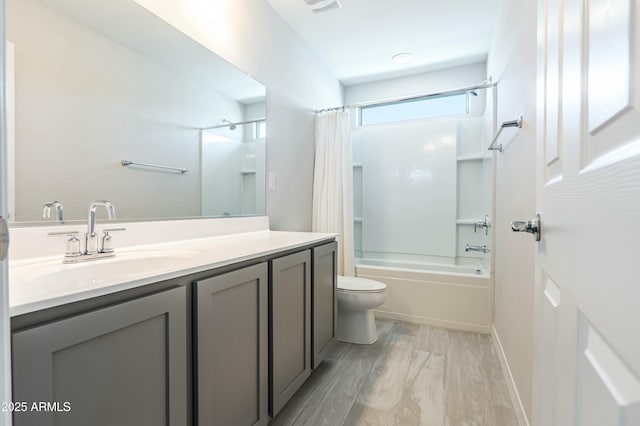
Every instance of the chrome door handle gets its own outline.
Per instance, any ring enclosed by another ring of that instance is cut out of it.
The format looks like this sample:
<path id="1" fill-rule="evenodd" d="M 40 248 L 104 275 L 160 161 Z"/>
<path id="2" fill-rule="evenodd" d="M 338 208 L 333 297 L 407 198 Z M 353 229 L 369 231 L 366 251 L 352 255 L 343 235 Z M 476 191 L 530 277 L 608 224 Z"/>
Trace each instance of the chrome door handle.
<path id="1" fill-rule="evenodd" d="M 542 224 L 541 215 L 538 213 L 532 220 L 528 221 L 511 221 L 511 228 L 513 232 L 525 232 L 533 234 L 535 241 L 540 241 L 541 237 L 541 230 Z"/>

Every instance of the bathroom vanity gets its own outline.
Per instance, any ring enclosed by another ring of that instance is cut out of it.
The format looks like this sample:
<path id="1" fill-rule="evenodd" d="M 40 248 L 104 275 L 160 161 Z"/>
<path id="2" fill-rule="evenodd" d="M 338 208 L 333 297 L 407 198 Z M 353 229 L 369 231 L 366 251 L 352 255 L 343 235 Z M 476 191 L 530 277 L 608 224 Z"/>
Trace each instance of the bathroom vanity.
<path id="1" fill-rule="evenodd" d="M 111 283 L 96 279 L 97 286 L 75 293 L 71 290 L 35 301 L 16 289 L 23 302 L 12 300 L 13 397 L 16 403 L 27 402 L 28 409 L 14 413 L 15 425 L 101 425 L 246 425 L 265 424 L 280 410 L 320 363 L 334 340 L 336 329 L 336 244 L 334 235 L 267 231 L 252 232 L 124 248 L 114 259 L 95 261 L 95 265 L 105 273 L 104 265 L 112 263 L 114 276 L 118 276 L 117 256 L 125 269 L 135 264 L 133 252 L 152 253 L 169 267 L 133 277 L 131 281 L 118 277 Z M 19 269 L 30 260 L 19 260 L 14 268 L 12 287 L 33 285 Z M 170 262 L 177 252 L 185 255 L 179 266 Z M 33 403 L 51 403 L 40 410 L 33 409 Z M 80 279 L 71 272 L 69 276 L 78 289 Z M 63 279 L 64 272 L 50 276 Z M 144 266 L 150 257 L 141 257 Z M 52 287 L 65 287 L 52 281 Z"/>

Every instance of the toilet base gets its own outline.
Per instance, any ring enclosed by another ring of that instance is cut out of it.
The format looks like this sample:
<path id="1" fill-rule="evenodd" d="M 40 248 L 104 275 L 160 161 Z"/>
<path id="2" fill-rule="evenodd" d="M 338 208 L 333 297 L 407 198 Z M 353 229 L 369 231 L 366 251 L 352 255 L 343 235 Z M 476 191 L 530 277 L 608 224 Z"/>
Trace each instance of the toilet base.
<path id="1" fill-rule="evenodd" d="M 338 310 L 338 327 L 337 340 L 348 343 L 361 344 L 372 344 L 376 342 L 378 337 L 374 315 L 372 310 L 360 311 L 344 311 Z"/>

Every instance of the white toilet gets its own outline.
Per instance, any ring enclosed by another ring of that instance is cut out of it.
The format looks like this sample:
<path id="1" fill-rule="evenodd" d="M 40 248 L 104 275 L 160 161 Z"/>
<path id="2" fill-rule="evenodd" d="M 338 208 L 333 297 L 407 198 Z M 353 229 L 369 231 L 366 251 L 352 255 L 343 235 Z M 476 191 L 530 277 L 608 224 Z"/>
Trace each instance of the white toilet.
<path id="1" fill-rule="evenodd" d="M 363 278 L 338 276 L 337 291 L 338 313 L 338 332 L 337 339 L 343 342 L 361 344 L 371 344 L 376 342 L 378 338 L 374 316 L 372 310 L 383 304 L 386 298 L 386 285 L 380 282 Z"/>

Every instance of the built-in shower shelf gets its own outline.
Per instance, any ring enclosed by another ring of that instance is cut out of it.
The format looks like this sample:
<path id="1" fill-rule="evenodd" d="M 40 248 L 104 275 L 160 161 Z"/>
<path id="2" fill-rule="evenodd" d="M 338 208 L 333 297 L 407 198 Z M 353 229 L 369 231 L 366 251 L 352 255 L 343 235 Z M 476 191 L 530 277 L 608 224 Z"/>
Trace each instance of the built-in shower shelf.
<path id="1" fill-rule="evenodd" d="M 244 169 L 246 170 L 240 170 L 240 173 L 243 174 L 254 174 L 257 172 L 254 170 Z"/>
<path id="2" fill-rule="evenodd" d="M 357 223 L 362 223 L 362 218 L 356 217 L 354 217 L 353 221 Z"/>
<path id="3" fill-rule="evenodd" d="M 461 162 L 466 161 L 480 161 L 484 159 L 485 157 L 482 155 L 472 155 L 468 156 L 461 156 L 457 157 L 457 161 Z"/>
<path id="4" fill-rule="evenodd" d="M 353 166 L 353 168 L 362 168 L 363 166 L 362 164 L 358 163 L 354 163 Z"/>

